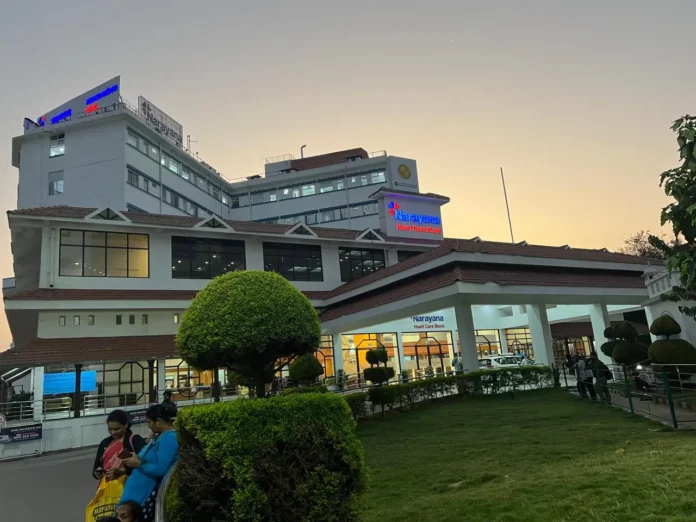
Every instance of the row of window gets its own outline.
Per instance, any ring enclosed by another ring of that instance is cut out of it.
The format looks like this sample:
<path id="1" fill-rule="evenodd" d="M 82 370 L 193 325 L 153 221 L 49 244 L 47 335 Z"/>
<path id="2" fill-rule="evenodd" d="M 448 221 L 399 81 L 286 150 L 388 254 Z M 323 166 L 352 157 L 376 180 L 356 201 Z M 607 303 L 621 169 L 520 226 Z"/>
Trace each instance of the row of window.
<path id="1" fill-rule="evenodd" d="M 60 327 L 65 327 L 67 323 L 67 317 L 62 314 L 59 318 L 58 323 Z M 80 326 L 81 322 L 81 315 L 74 315 L 72 322 L 73 326 Z M 95 315 L 87 315 L 87 326 L 95 326 Z M 131 313 L 128 317 L 128 325 L 136 325 L 136 315 Z M 115 317 L 115 324 L 120 325 L 124 324 L 122 314 L 117 314 Z M 141 314 L 141 325 L 148 325 L 148 314 Z M 178 324 L 180 320 L 180 315 L 176 312 L 173 316 L 173 323 Z"/>
<path id="2" fill-rule="evenodd" d="M 165 203 L 184 212 L 189 215 L 196 217 L 206 217 L 210 214 L 207 210 L 164 186 L 162 188 L 162 197 Z M 159 193 L 160 185 L 156 182 L 134 170 L 132 167 L 128 167 L 128 175 L 127 180 L 129 184 L 159 199 L 160 195 Z"/>
<path id="3" fill-rule="evenodd" d="M 60 235 L 59 276 L 98 277 L 121 277 L 144 278 L 149 277 L 149 236 L 141 234 L 106 233 L 63 229 Z M 235 240 L 179 237 L 173 236 L 171 244 L 172 278 L 209 280 L 229 272 L 246 269 L 245 241 Z M 276 272 L 291 281 L 324 281 L 321 246 L 272 242 L 263 242 L 264 270 Z M 380 270 L 386 267 L 385 251 L 380 249 L 340 247 L 339 252 L 341 282 L 351 281 Z M 418 254 L 412 251 L 398 251 L 398 261 L 402 262 Z"/>
<path id="4" fill-rule="evenodd" d="M 263 222 L 293 225 L 299 222 L 312 225 L 368 216 L 375 215 L 379 213 L 378 203 L 373 202 L 362 203 L 344 207 L 322 210 L 296 215 L 262 220 Z"/>
<path id="5" fill-rule="evenodd" d="M 239 198 L 222 191 L 220 186 L 213 184 L 203 177 L 194 173 L 187 167 L 164 152 L 160 152 L 159 148 L 152 144 L 143 137 L 128 129 L 127 134 L 127 143 L 152 159 L 159 162 L 163 166 L 172 172 L 231 208 L 235 208 L 239 207 Z"/>

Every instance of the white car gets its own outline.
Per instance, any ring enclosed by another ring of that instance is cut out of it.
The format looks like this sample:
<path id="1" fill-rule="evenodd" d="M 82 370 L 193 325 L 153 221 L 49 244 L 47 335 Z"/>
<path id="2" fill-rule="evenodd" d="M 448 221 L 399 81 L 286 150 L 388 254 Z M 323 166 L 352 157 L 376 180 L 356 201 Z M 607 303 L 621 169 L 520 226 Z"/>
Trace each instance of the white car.
<path id="1" fill-rule="evenodd" d="M 515 355 L 511 354 L 498 354 L 479 359 L 479 369 L 502 368 L 510 368 L 519 367 L 522 363 L 522 359 Z"/>

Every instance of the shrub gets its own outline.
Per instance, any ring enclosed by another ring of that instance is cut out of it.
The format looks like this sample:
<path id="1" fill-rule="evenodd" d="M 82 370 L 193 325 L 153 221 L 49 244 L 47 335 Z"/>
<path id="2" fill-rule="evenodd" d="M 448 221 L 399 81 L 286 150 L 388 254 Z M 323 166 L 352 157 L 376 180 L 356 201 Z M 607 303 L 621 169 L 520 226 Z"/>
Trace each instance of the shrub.
<path id="1" fill-rule="evenodd" d="M 392 385 L 390 386 L 379 386 L 368 389 L 367 395 L 371 405 L 373 415 L 379 405 L 383 414 L 386 408 L 391 410 L 394 406 L 398 392 L 397 387 L 400 385 Z"/>
<path id="2" fill-rule="evenodd" d="M 343 398 L 348 405 L 351 412 L 354 420 L 358 420 L 363 418 L 367 416 L 367 411 L 366 402 L 368 397 L 366 392 L 358 392 L 344 395 Z"/>
<path id="3" fill-rule="evenodd" d="M 650 333 L 656 336 L 664 336 L 668 338 L 673 335 L 679 335 L 682 331 L 680 325 L 670 316 L 665 314 L 655 319 L 650 327 Z"/>
<path id="4" fill-rule="evenodd" d="M 388 354 L 385 348 L 379 348 L 381 349 L 369 350 L 366 354 L 366 360 L 371 366 L 375 366 L 381 363 L 386 365 L 388 361 Z"/>
<path id="5" fill-rule="evenodd" d="M 290 365 L 289 374 L 290 378 L 294 381 L 305 384 L 312 384 L 325 372 L 321 364 L 313 354 L 305 354 L 296 358 Z"/>
<path id="6" fill-rule="evenodd" d="M 300 387 L 287 388 L 283 390 L 280 395 L 286 396 L 291 395 L 311 393 L 328 393 L 328 389 L 325 385 L 319 385 Z"/>
<path id="7" fill-rule="evenodd" d="M 603 352 L 602 353 L 609 357 L 612 357 L 613 355 L 614 348 L 623 341 L 617 340 L 609 340 L 601 345 L 599 349 Z"/>
<path id="8" fill-rule="evenodd" d="M 182 519 L 200 522 L 223 521 L 355 521 L 360 497 L 366 486 L 366 471 L 361 443 L 354 433 L 355 425 L 348 406 L 341 397 L 330 394 L 306 394 L 262 400 L 244 400 L 187 408 L 181 411 L 177 420 L 180 448 L 178 496 L 183 513 Z"/>
<path id="9" fill-rule="evenodd" d="M 652 338 L 650 334 L 639 334 L 636 338 L 636 342 L 638 342 L 644 344 L 648 346 L 653 343 L 652 342 Z"/>
<path id="10" fill-rule="evenodd" d="M 648 353 L 650 358 L 653 362 L 664 364 L 682 364 L 687 365 L 692 364 L 696 364 L 696 347 L 687 341 L 682 339 L 664 339 L 655 341 L 650 345 Z M 657 335 L 666 335 L 664 334 L 654 334 Z"/>
<path id="11" fill-rule="evenodd" d="M 274 376 L 290 359 L 316 350 L 320 342 L 320 327 L 317 313 L 309 300 L 287 280 L 274 272 L 250 271 L 235 271 L 216 278 L 198 293 L 184 315 L 176 339 L 176 345 L 183 359 L 190 365 L 199 369 L 228 368 L 246 377 L 254 385 L 258 397 L 265 397 L 265 383 L 272 382 Z"/>
<path id="12" fill-rule="evenodd" d="M 603 333 L 603 334 L 606 339 L 611 340 L 614 338 L 613 329 L 613 328 L 614 327 L 610 326 L 606 328 L 605 329 Z"/>
<path id="13" fill-rule="evenodd" d="M 617 363 L 625 365 L 632 365 L 637 364 L 649 358 L 648 351 L 648 346 L 644 344 L 636 342 L 620 342 L 614 349 L 612 355 L 613 358 Z"/>
<path id="14" fill-rule="evenodd" d="M 616 324 L 613 328 L 612 334 L 614 339 L 621 339 L 627 341 L 634 341 L 638 335 L 638 332 L 634 325 L 627 321 L 623 321 Z"/>
<path id="15" fill-rule="evenodd" d="M 366 381 L 371 382 L 376 385 L 380 385 L 386 382 L 390 379 L 394 377 L 395 373 L 393 367 L 371 367 L 363 369 L 363 374 Z"/>

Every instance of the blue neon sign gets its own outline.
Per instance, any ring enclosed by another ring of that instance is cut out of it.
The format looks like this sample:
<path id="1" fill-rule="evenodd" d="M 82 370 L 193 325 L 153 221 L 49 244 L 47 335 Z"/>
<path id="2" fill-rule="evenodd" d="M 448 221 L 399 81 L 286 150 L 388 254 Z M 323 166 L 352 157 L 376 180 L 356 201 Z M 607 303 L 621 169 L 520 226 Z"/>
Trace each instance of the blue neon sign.
<path id="1" fill-rule="evenodd" d="M 410 222 L 420 224 L 426 224 L 441 225 L 441 218 L 436 216 L 420 214 L 409 213 L 402 211 L 399 204 L 395 202 L 390 202 L 388 206 L 388 212 L 398 221 Z"/>
<path id="2" fill-rule="evenodd" d="M 109 87 L 102 91 L 93 95 L 86 99 L 85 104 L 90 105 L 118 91 L 118 85 L 114 85 Z"/>
<path id="3" fill-rule="evenodd" d="M 63 120 L 70 118 L 72 113 L 72 108 L 71 110 L 70 108 L 55 116 L 51 117 L 51 124 L 55 124 Z"/>

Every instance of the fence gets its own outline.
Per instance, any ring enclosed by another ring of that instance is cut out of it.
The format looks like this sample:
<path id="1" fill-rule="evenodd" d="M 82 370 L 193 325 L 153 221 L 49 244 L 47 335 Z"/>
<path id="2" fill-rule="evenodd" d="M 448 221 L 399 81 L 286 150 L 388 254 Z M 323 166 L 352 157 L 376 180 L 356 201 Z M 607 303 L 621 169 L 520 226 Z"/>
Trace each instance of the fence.
<path id="1" fill-rule="evenodd" d="M 638 364 L 625 366 L 616 364 L 609 366 L 613 377 L 607 384 L 609 395 L 606 401 L 635 415 L 640 415 L 676 428 L 696 429 L 696 365 L 689 364 L 660 365 L 646 361 Z M 578 384 L 576 376 L 563 367 L 561 381 L 568 390 L 593 399 L 602 400 L 602 396 L 598 393 L 596 380 L 593 380 L 592 388 Z"/>

